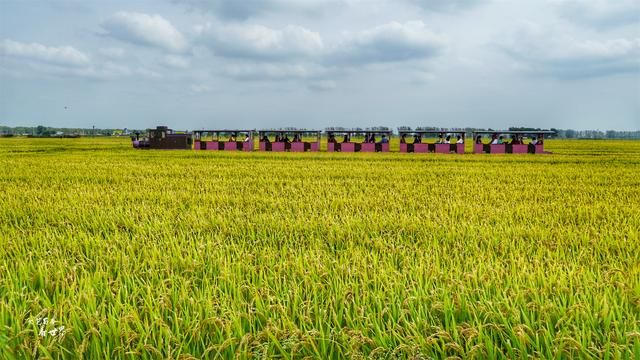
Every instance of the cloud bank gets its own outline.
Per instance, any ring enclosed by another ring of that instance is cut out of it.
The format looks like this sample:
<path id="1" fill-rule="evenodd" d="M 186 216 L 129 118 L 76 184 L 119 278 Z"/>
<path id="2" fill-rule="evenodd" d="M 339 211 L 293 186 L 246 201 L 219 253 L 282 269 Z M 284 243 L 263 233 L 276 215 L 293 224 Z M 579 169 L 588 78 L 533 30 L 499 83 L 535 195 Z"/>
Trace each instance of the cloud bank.
<path id="1" fill-rule="evenodd" d="M 106 35 L 133 44 L 157 47 L 171 51 L 182 51 L 186 49 L 188 45 L 184 36 L 167 20 L 159 15 L 154 15 L 132 12 L 118 12 L 105 22 L 103 26 Z"/>
<path id="2" fill-rule="evenodd" d="M 503 50 L 521 65 L 521 69 L 531 73 L 549 75 L 559 78 L 584 78 L 599 77 L 623 73 L 640 73 L 640 38 L 617 38 L 601 40 L 585 39 L 578 39 L 569 35 L 558 36 L 557 32 L 551 31 L 536 24 L 529 23 L 517 31 L 511 42 L 503 46 Z"/>
<path id="3" fill-rule="evenodd" d="M 48 101 L 57 97 L 83 99 L 93 110 L 77 117 L 77 121 L 100 115 L 107 123 L 116 119 L 146 119 L 143 127 L 167 117 L 207 122 L 216 114 L 253 128 L 261 118 L 270 126 L 277 126 L 304 112 L 313 126 L 344 121 L 347 126 L 365 126 L 395 118 L 412 125 L 496 126 L 525 125 L 546 126 L 559 126 L 565 119 L 596 122 L 604 114 L 622 127 L 637 123 L 640 113 L 640 63 L 639 2 L 631 0 L 606 1 L 550 0 L 495 1 L 481 0 L 171 0 L 133 3 L 124 1 L 69 3 L 59 7 L 40 0 L 4 3 L 0 31 L 0 116 L 13 121 L 50 116 L 45 110 Z M 348 123 L 356 117 L 365 123 Z M 68 112 L 59 120 L 68 121 Z"/>
<path id="4" fill-rule="evenodd" d="M 29 60 L 33 60 L 57 65 L 70 66 L 85 66 L 90 63 L 90 59 L 88 55 L 78 50 L 71 46 L 60 46 L 62 47 L 47 46 L 37 43 L 23 43 L 6 39 L 0 44 L 0 55 L 23 58 Z"/>

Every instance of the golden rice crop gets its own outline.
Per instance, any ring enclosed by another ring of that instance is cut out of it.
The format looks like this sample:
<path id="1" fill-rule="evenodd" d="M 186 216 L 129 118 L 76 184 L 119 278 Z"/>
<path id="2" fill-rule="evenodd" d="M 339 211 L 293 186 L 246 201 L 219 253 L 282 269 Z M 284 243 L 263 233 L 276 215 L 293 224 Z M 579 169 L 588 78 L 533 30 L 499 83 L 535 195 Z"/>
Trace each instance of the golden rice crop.
<path id="1" fill-rule="evenodd" d="M 135 151 L 125 139 L 0 139 L 0 358 L 252 358 L 256 357 L 315 358 L 468 358 L 640 358 L 640 141 L 546 141 L 553 155 L 326 154 L 235 153 L 180 151 Z"/>

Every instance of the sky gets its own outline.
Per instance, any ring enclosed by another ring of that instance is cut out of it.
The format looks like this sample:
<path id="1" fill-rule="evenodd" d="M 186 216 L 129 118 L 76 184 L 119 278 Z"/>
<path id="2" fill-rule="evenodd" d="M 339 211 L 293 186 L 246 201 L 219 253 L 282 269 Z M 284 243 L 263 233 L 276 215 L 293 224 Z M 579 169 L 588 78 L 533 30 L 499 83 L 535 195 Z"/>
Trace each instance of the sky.
<path id="1" fill-rule="evenodd" d="M 318 129 L 327 127 L 416 126 L 499 128 L 514 126 L 552 128 L 640 130 L 640 1 L 632 0 L 149 0 L 109 1 L 87 0 L 0 0 L 0 125 L 117 128 L 146 128 L 165 124 L 177 130 L 292 127 Z"/>

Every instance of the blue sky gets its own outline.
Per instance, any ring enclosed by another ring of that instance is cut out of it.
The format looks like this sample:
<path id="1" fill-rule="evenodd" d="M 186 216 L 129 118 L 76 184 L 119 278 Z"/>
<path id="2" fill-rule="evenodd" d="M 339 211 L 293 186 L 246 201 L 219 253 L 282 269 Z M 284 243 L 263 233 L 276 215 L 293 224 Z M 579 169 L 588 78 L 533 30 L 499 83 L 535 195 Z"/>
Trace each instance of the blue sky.
<path id="1" fill-rule="evenodd" d="M 640 129 L 640 2 L 631 0 L 258 0 L 18 1 L 0 0 L 0 125 L 45 125 L 63 127 L 115 127 L 142 128 L 165 124 L 177 129 L 287 127 L 323 128 L 329 126 L 391 126 L 491 127 L 524 126 L 588 129 Z"/>

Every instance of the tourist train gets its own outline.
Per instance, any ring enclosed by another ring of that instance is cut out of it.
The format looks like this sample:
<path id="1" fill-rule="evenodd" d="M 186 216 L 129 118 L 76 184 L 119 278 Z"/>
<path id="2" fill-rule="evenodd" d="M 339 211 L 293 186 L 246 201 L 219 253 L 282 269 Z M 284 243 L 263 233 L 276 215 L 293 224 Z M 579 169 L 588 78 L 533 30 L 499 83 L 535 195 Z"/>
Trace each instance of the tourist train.
<path id="1" fill-rule="evenodd" d="M 148 129 L 144 137 L 139 133 L 132 137 L 133 147 L 139 149 L 172 149 L 210 151 L 233 151 L 298 152 L 319 152 L 324 137 L 327 152 L 389 152 L 391 139 L 394 135 L 390 129 L 337 129 L 331 128 L 324 131 L 301 129 L 226 129 L 198 130 L 191 132 L 177 132 L 165 126 L 159 126 L 154 129 Z M 548 130 L 513 131 L 509 130 L 411 129 L 399 128 L 397 134 L 399 141 L 399 153 L 416 153 L 465 154 L 465 145 L 468 141 L 467 134 L 471 133 L 472 149 L 474 154 L 543 154 L 548 152 L 544 150 L 545 137 L 553 136 L 555 132 Z M 258 139 L 258 146 L 254 143 L 256 134 Z"/>

